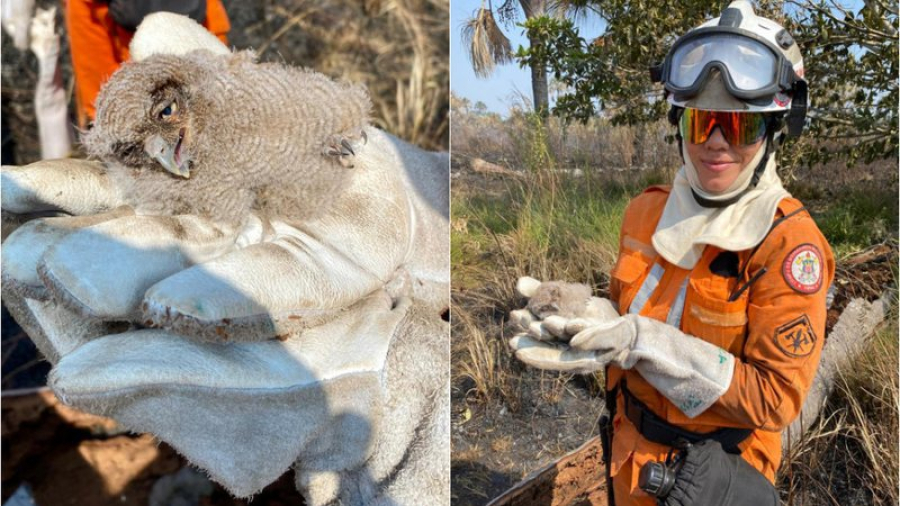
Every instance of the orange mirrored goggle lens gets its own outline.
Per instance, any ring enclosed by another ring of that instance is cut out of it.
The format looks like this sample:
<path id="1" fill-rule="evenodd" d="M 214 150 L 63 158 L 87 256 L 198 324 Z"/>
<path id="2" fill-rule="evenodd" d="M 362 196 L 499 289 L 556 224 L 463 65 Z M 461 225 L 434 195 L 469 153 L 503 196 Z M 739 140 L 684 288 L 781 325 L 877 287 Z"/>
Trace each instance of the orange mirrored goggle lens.
<path id="1" fill-rule="evenodd" d="M 728 112 L 699 110 L 686 108 L 681 116 L 679 127 L 683 139 L 693 144 L 701 144 L 707 141 L 715 127 L 718 126 L 728 143 L 732 145 L 751 145 L 762 140 L 766 132 L 766 116 L 762 113 Z"/>

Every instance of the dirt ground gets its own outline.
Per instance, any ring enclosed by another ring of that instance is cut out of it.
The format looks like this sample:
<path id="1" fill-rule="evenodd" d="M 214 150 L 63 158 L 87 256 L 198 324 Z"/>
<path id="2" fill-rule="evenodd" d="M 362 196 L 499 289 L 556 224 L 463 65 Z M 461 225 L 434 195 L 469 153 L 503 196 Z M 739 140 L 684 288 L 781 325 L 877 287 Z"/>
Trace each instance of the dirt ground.
<path id="1" fill-rule="evenodd" d="M 506 406 L 470 404 L 465 399 L 466 385 L 453 385 L 452 438 L 452 490 L 453 504 L 463 506 L 484 504 L 501 492 L 509 488 L 531 472 L 548 464 L 560 456 L 573 450 L 598 433 L 596 423 L 604 405 L 577 377 L 563 384 L 547 385 L 549 380 L 537 374 L 526 374 L 520 389 L 522 408 L 513 414 Z M 547 398 L 547 391 L 556 392 L 558 399 Z"/>
<path id="2" fill-rule="evenodd" d="M 50 391 L 44 389 L 20 395 L 5 393 L 2 400 L 2 498 L 5 502 L 21 485 L 26 484 L 30 487 L 37 506 L 103 506 L 114 504 L 140 506 L 153 505 L 244 506 L 250 502 L 232 498 L 226 491 L 192 468 L 168 445 L 155 440 L 149 435 L 127 434 L 113 420 L 83 413 L 61 405 Z M 288 472 L 254 498 L 252 504 L 282 506 L 303 504 L 303 500 L 293 485 L 292 473 Z"/>

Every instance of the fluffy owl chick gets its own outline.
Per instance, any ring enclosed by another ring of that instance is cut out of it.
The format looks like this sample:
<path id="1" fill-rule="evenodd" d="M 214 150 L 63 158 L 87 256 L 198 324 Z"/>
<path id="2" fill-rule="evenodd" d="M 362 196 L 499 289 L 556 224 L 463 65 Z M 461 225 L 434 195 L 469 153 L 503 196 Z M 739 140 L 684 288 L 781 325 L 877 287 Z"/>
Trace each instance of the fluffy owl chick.
<path id="1" fill-rule="evenodd" d="M 527 305 L 527 309 L 540 319 L 555 315 L 567 318 L 581 317 L 591 297 L 591 288 L 582 284 L 559 281 L 542 282 L 534 291 Z"/>
<path id="2" fill-rule="evenodd" d="M 363 86 L 341 83 L 309 70 L 272 63 L 257 63 L 251 51 L 218 56 L 203 49 L 180 55 L 153 55 L 139 62 L 126 63 L 111 77 L 98 96 L 96 121 L 83 140 L 89 153 L 110 163 L 110 175 L 139 213 L 160 215 L 193 214 L 238 224 L 252 211 L 267 217 L 306 219 L 321 214 L 354 174 L 347 167 L 353 141 L 360 140 L 369 121 L 370 100 Z"/>

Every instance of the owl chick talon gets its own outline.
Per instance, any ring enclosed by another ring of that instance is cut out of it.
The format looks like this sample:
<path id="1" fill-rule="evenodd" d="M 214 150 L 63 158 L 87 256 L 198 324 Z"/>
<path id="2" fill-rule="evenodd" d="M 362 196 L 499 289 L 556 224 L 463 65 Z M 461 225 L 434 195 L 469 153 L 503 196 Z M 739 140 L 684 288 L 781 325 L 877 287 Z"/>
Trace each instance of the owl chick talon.
<path id="1" fill-rule="evenodd" d="M 338 135 L 333 137 L 329 143 L 325 147 L 324 154 L 328 156 L 336 157 L 338 162 L 345 168 L 354 168 L 352 157 L 356 155 L 349 140 L 342 136 Z"/>
<path id="2" fill-rule="evenodd" d="M 349 142 L 345 139 L 341 139 L 341 146 L 347 150 L 351 155 L 355 155 L 355 153 L 352 148 Z"/>

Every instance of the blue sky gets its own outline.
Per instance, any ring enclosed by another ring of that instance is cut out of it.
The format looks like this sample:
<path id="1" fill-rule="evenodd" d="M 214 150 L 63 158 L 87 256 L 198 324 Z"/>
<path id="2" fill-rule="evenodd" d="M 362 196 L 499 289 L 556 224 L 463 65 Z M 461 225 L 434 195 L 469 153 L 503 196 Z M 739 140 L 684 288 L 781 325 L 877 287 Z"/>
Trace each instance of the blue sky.
<path id="1" fill-rule="evenodd" d="M 462 42 L 461 29 L 465 21 L 470 18 L 482 4 L 482 0 L 452 0 L 451 5 L 451 90 L 455 95 L 467 98 L 473 102 L 481 101 L 486 104 L 490 111 L 506 114 L 511 104 L 519 102 L 518 95 L 522 94 L 531 100 L 532 94 L 529 68 L 521 68 L 515 63 L 498 66 L 490 78 L 482 79 L 476 77 L 470 63 L 467 52 Z M 520 45 L 527 46 L 527 40 L 524 36 L 524 29 L 518 26 L 508 27 L 502 24 L 501 28 L 509 39 L 514 50 Z M 581 22 L 579 26 L 581 35 L 594 37 L 602 33 L 603 27 L 602 20 Z M 494 0 L 495 8 L 501 4 L 503 0 Z M 522 21 L 525 16 L 519 11 Z"/>

